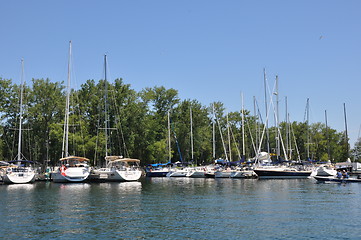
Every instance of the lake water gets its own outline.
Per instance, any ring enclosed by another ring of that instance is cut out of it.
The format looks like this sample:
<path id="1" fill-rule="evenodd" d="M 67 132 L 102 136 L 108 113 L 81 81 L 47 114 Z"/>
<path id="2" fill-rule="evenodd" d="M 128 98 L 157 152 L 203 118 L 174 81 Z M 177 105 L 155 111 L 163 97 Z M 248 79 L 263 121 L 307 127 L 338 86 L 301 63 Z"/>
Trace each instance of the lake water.
<path id="1" fill-rule="evenodd" d="M 140 182 L 63 184 L 48 182 L 37 182 L 33 184 L 17 185 L 0 185 L 0 238 L 7 239 L 361 239 L 361 184 L 356 183 L 342 184 L 334 183 L 330 184 L 318 183 L 312 179 L 274 180 L 236 179 L 144 178 Z"/>

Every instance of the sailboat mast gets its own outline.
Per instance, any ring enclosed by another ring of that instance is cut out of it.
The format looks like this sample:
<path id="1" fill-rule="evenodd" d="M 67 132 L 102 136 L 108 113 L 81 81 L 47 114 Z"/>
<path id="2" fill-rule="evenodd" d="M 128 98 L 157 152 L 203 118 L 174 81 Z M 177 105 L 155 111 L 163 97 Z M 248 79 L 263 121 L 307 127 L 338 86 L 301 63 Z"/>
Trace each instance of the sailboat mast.
<path id="1" fill-rule="evenodd" d="M 190 106 L 190 125 L 191 141 L 191 158 L 193 161 L 194 157 L 194 153 L 193 142 L 193 126 L 192 113 L 192 109 Z"/>
<path id="2" fill-rule="evenodd" d="M 346 110 L 346 106 L 344 102 L 343 106 L 344 104 L 344 113 L 345 129 L 345 140 L 346 144 L 347 158 L 349 158 L 349 151 L 348 138 L 347 123 Z"/>
<path id="3" fill-rule="evenodd" d="M 327 111 L 325 109 L 325 116 L 326 132 L 327 143 L 328 155 L 328 159 L 330 160 L 332 159 L 330 155 L 330 143 L 328 127 L 327 115 Z"/>
<path id="4" fill-rule="evenodd" d="M 68 146 L 68 142 L 69 134 L 68 135 L 69 129 L 69 118 L 70 98 L 70 87 L 71 69 L 72 47 L 72 43 L 73 42 L 69 41 L 69 50 L 68 69 L 67 85 L 66 90 L 66 107 L 65 112 L 64 131 L 63 139 L 62 156 L 63 158 L 69 156 Z"/>
<path id="5" fill-rule="evenodd" d="M 277 130 L 276 139 L 277 155 L 277 159 L 281 158 L 280 157 L 280 141 L 279 124 L 279 95 L 278 90 L 279 92 L 278 85 L 278 77 L 276 74 L 276 93 L 275 91 L 276 99 L 276 126 Z"/>
<path id="6" fill-rule="evenodd" d="M 168 110 L 168 116 L 167 114 L 168 118 L 168 152 L 169 150 L 168 154 L 169 156 L 168 161 L 171 162 L 171 137 L 170 122 L 170 113 Z"/>
<path id="7" fill-rule="evenodd" d="M 241 92 L 242 108 L 242 157 L 246 156 L 245 155 L 245 136 L 244 125 L 245 121 L 244 110 L 244 102 L 243 93 Z"/>
<path id="8" fill-rule="evenodd" d="M 256 141 L 255 146 L 257 150 L 258 148 L 258 117 L 256 105 L 256 98 L 257 97 L 253 96 L 253 105 L 254 109 L 255 125 L 254 127 L 255 131 L 255 136 L 256 140 L 255 143 Z"/>
<path id="9" fill-rule="evenodd" d="M 307 107 L 306 105 L 307 111 L 307 159 L 311 158 L 310 157 L 310 136 L 309 121 L 309 98 L 307 98 Z"/>
<path id="10" fill-rule="evenodd" d="M 105 79 L 104 80 L 104 108 L 105 106 L 104 114 L 105 112 L 104 124 L 105 144 L 105 155 L 107 158 L 108 154 L 108 115 L 107 94 L 108 87 L 107 84 L 107 55 L 104 55 L 104 75 Z"/>
<path id="11" fill-rule="evenodd" d="M 266 138 L 267 151 L 269 154 L 270 150 L 269 141 L 269 137 L 268 120 L 268 114 L 267 97 L 267 86 L 266 71 L 264 67 L 264 86 L 265 100 L 266 120 L 265 124 L 266 130 L 266 134 L 267 140 Z"/>
<path id="12" fill-rule="evenodd" d="M 213 144 L 213 159 L 215 159 L 215 118 L 216 120 L 215 115 L 215 109 L 214 104 L 212 104 L 213 112 L 213 120 L 212 122 L 213 126 L 212 124 L 213 132 L 212 130 Z"/>
<path id="13" fill-rule="evenodd" d="M 229 158 L 230 161 L 232 161 L 231 145 L 230 132 L 229 117 L 228 119 L 229 115 L 227 112 L 226 118 L 227 122 L 227 126 L 228 142 Z"/>
<path id="14" fill-rule="evenodd" d="M 22 145 L 21 147 L 22 141 L 22 127 L 23 109 L 23 100 L 24 82 L 24 61 L 25 60 L 21 59 L 21 64 L 22 70 L 21 77 L 20 94 L 20 101 L 19 118 L 19 129 L 18 146 L 18 151 L 17 160 L 21 160 L 22 157 L 21 154 Z"/>
<path id="15" fill-rule="evenodd" d="M 288 113 L 288 100 L 286 95 L 285 97 L 285 115 L 286 131 L 286 150 L 287 156 L 290 156 L 290 152 L 289 139 L 289 130 Z"/>

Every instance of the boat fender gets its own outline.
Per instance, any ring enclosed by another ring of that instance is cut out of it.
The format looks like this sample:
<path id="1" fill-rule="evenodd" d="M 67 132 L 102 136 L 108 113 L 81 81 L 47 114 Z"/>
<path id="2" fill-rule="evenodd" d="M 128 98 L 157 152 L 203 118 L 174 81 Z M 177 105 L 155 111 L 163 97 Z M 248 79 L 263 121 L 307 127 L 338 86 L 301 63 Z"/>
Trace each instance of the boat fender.
<path id="1" fill-rule="evenodd" d="M 66 166 L 62 165 L 60 169 L 61 175 L 66 176 L 65 172 L 66 168 Z"/>

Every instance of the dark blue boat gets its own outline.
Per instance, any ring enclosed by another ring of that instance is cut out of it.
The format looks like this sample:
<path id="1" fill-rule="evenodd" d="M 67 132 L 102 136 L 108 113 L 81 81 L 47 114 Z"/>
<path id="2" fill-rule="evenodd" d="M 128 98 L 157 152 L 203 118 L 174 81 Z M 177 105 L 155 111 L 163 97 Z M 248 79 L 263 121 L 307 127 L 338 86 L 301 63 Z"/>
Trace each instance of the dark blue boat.
<path id="1" fill-rule="evenodd" d="M 171 170 L 172 163 L 170 162 L 166 163 L 149 164 L 146 168 L 145 170 L 146 172 L 146 177 L 166 177 L 167 173 Z"/>
<path id="2" fill-rule="evenodd" d="M 290 178 L 307 178 L 311 176 L 312 171 L 300 170 L 298 170 L 290 168 L 285 168 L 285 169 L 275 167 L 277 168 L 272 168 L 266 169 L 268 168 L 262 168 L 254 169 L 254 171 L 260 179 L 261 178 L 277 179 Z"/>

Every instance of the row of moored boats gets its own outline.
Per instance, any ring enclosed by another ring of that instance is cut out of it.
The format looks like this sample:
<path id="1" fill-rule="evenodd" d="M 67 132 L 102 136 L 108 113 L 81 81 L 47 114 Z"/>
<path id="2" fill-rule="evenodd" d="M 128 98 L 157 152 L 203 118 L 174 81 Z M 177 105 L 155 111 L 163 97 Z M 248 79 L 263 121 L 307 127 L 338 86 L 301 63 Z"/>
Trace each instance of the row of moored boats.
<path id="1" fill-rule="evenodd" d="M 313 177 L 319 181 L 361 182 L 361 179 L 349 178 L 336 178 L 337 170 L 331 165 L 326 165 L 307 167 L 300 165 L 289 166 L 283 165 L 267 165 L 255 167 L 235 167 L 220 165 L 214 165 L 190 167 L 186 166 L 184 167 L 169 163 L 165 164 L 151 164 L 146 167 L 144 171 L 140 166 L 140 160 L 136 159 L 124 158 L 121 156 L 105 156 L 106 166 L 102 168 L 89 167 L 89 159 L 83 157 L 71 156 L 65 158 L 60 159 L 60 166 L 53 168 L 47 168 L 45 173 L 39 173 L 31 161 L 22 160 L 7 162 L 1 162 L 0 171 L 0 179 L 3 183 L 10 184 L 32 183 L 36 180 L 49 180 L 55 182 L 64 183 L 92 181 L 97 182 L 105 182 L 110 181 L 114 182 L 137 181 L 145 174 L 146 177 L 178 177 L 201 178 L 258 178 L 262 179 L 267 178 L 273 179 L 302 178 L 309 178 Z"/>

